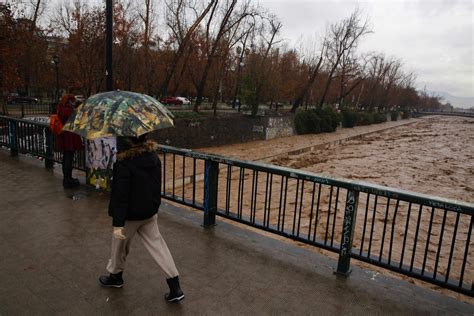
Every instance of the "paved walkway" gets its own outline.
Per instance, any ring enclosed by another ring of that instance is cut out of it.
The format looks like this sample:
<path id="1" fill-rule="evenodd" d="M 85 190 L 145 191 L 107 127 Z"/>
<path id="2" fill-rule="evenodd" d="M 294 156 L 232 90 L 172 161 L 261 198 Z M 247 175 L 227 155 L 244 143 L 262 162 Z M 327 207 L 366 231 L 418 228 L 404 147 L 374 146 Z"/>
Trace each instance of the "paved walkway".
<path id="1" fill-rule="evenodd" d="M 331 273 L 336 264 L 334 260 L 284 242 L 272 239 L 218 220 L 218 226 L 208 230 L 201 227 L 202 213 L 182 209 L 165 202 L 160 211 L 159 220 L 161 230 L 170 247 L 180 272 L 186 299 L 178 304 L 167 304 L 162 296 L 167 291 L 163 273 L 155 265 L 138 239 L 134 242 L 124 275 L 125 285 L 123 289 L 106 289 L 99 287 L 97 277 L 104 272 L 110 248 L 111 221 L 106 214 L 108 196 L 82 187 L 78 190 L 87 192 L 87 196 L 77 200 L 70 198 L 78 191 L 62 190 L 59 173 L 45 170 L 40 161 L 28 157 L 11 158 L 6 150 L 0 150 L 0 315 L 29 315 L 33 314 L 84 315 L 108 314 L 131 315 L 183 314 L 228 315 L 233 314 L 254 315 L 387 314 L 419 314 L 474 315 L 474 306 L 456 300 L 406 282 L 389 278 L 354 266 L 352 275 L 347 279 L 339 279 Z"/>

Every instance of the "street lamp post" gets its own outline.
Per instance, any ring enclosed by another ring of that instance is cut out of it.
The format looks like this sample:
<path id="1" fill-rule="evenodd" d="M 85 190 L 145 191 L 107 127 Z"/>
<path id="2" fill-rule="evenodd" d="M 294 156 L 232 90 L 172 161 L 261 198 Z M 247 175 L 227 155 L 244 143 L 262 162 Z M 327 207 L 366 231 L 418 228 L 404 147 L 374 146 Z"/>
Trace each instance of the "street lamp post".
<path id="1" fill-rule="evenodd" d="M 52 61 L 55 65 L 56 79 L 56 83 L 55 100 L 57 104 L 59 101 L 59 64 L 60 60 L 58 55 L 54 55 L 52 58 Z"/>
<path id="2" fill-rule="evenodd" d="M 113 67 L 112 58 L 113 36 L 113 0 L 106 0 L 106 90 L 109 91 L 113 90 Z"/>

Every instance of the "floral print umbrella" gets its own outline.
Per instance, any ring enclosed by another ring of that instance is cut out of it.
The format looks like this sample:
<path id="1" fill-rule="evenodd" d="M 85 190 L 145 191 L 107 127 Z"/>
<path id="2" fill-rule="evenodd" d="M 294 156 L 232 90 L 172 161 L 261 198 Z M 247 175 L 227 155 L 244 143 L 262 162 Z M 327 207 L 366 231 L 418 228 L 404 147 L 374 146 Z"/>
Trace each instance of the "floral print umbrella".
<path id="1" fill-rule="evenodd" d="M 129 136 L 136 137 L 155 130 L 174 126 L 172 113 L 163 105 L 158 101 L 148 95 L 126 91 L 121 91 L 117 90 L 94 95 L 88 98 L 83 104 L 79 106 L 75 114 L 70 117 L 64 126 L 62 130 L 73 132 L 89 139 L 108 136 Z"/>

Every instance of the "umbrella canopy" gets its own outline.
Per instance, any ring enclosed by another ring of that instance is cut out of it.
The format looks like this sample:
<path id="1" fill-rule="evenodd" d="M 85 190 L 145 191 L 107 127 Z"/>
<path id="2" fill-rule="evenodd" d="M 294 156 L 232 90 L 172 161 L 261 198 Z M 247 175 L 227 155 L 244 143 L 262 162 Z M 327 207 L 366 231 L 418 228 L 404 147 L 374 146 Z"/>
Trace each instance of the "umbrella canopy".
<path id="1" fill-rule="evenodd" d="M 79 106 L 75 114 L 70 117 L 64 126 L 62 130 L 73 132 L 89 139 L 108 136 L 129 136 L 136 137 L 155 130 L 174 126 L 172 113 L 163 105 L 155 99 L 147 95 L 126 91 L 109 91 L 111 92 L 100 93 L 89 97 L 83 104 Z"/>

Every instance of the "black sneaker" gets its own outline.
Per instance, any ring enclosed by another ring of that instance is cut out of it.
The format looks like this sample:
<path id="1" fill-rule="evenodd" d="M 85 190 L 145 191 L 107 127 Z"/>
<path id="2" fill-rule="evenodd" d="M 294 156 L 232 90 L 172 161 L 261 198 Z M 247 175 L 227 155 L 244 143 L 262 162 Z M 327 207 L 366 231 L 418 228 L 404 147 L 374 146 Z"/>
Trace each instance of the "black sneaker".
<path id="1" fill-rule="evenodd" d="M 78 180 L 76 179 L 78 181 L 74 181 L 74 179 L 67 179 L 63 179 L 63 187 L 67 189 L 70 188 L 78 187 L 80 184 Z"/>
<path id="2" fill-rule="evenodd" d="M 111 274 L 108 276 L 104 275 L 99 278 L 100 285 L 104 287 L 110 287 L 119 288 L 123 287 L 124 282 L 122 278 L 122 272 L 120 272 L 116 274 L 109 273 Z"/>
<path id="3" fill-rule="evenodd" d="M 184 294 L 181 290 L 179 293 L 169 293 L 165 294 L 165 299 L 169 302 L 173 302 L 182 301 L 180 300 L 184 299 Z"/>
<path id="4" fill-rule="evenodd" d="M 179 283 L 179 279 L 177 275 L 176 277 L 172 278 L 166 280 L 170 289 L 170 293 L 165 294 L 165 297 L 166 301 L 171 302 L 176 302 L 181 300 L 184 299 L 184 294 L 181 289 Z"/>

